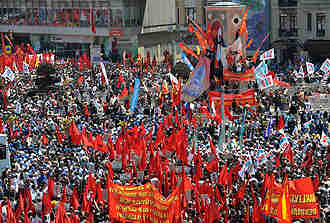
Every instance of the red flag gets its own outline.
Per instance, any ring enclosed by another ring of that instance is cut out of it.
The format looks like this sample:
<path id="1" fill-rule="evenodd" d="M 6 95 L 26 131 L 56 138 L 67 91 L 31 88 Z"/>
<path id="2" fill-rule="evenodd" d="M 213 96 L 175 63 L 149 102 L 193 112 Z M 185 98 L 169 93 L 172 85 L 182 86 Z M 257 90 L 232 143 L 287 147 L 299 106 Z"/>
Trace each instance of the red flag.
<path id="1" fill-rule="evenodd" d="M 29 218 L 28 214 L 25 214 L 24 219 L 24 223 L 31 223 L 30 219 Z M 0 223 L 2 223 L 1 220 Z"/>
<path id="2" fill-rule="evenodd" d="M 89 212 L 90 210 L 90 203 L 87 197 L 88 191 L 87 186 L 86 184 L 86 188 L 84 192 L 83 193 L 82 206 L 82 210 L 86 212 Z"/>
<path id="3" fill-rule="evenodd" d="M 87 219 L 87 223 L 94 223 L 94 216 L 92 212 L 90 212 Z"/>
<path id="4" fill-rule="evenodd" d="M 57 210 L 55 218 L 55 223 L 64 223 L 64 217 L 65 211 L 64 204 L 65 203 L 61 202 L 60 203 Z"/>
<path id="5" fill-rule="evenodd" d="M 71 197 L 70 203 L 73 209 L 74 210 L 78 210 L 79 206 L 80 206 L 79 203 L 78 195 L 77 190 L 75 187 L 73 190 L 73 193 Z"/>
<path id="6" fill-rule="evenodd" d="M 90 133 L 90 137 L 88 139 L 85 133 L 82 133 L 81 137 L 83 146 L 83 149 L 88 153 L 90 152 L 87 149 L 87 147 L 92 147 L 94 148 L 93 138 L 92 137 L 92 133 Z"/>
<path id="7" fill-rule="evenodd" d="M 70 135 L 72 139 L 72 143 L 75 145 L 80 145 L 81 141 L 81 134 L 78 129 L 74 121 L 72 121 L 70 127 L 69 131 L 69 135 Z"/>
<path id="8" fill-rule="evenodd" d="M 103 204 L 103 197 L 102 199 L 103 194 L 102 190 L 101 183 L 98 183 L 97 186 L 97 202 L 101 204 Z"/>
<path id="9" fill-rule="evenodd" d="M 218 162 L 219 162 L 217 158 L 214 158 L 213 160 L 209 162 L 205 168 L 206 168 L 208 172 L 214 172 L 218 171 Z"/>
<path id="10" fill-rule="evenodd" d="M 212 140 L 212 139 L 209 135 L 209 141 L 211 149 L 211 151 L 216 157 L 217 155 L 216 148 L 213 143 Z"/>
<path id="11" fill-rule="evenodd" d="M 10 201 L 8 201 L 7 210 L 7 219 L 6 219 L 7 221 L 5 222 L 10 223 L 15 223 L 17 222 L 13 211 L 11 207 L 11 205 Z M 1 217 L 2 219 L 2 216 Z"/>
<path id="12" fill-rule="evenodd" d="M 217 220 L 221 218 L 219 211 L 220 213 L 218 206 L 216 204 L 214 199 L 212 199 L 211 202 L 210 206 L 208 208 L 208 221 L 209 223 L 213 223 L 216 219 Z M 227 222 L 226 220 L 225 222 Z"/>
<path id="13" fill-rule="evenodd" d="M 244 183 L 240 188 L 237 193 L 237 197 L 239 200 L 243 200 L 244 199 L 244 195 L 246 187 L 246 183 Z"/>
<path id="14" fill-rule="evenodd" d="M 281 131 L 284 127 L 284 121 L 282 116 L 280 116 L 280 118 L 277 128 L 278 131 Z"/>
<path id="15" fill-rule="evenodd" d="M 52 199 L 54 195 L 54 180 L 51 178 L 49 178 L 48 181 L 48 193 L 49 199 Z"/>
<path id="16" fill-rule="evenodd" d="M 42 139 L 42 143 L 43 145 L 47 145 L 49 141 L 45 134 L 43 134 Z"/>
<path id="17" fill-rule="evenodd" d="M 31 210 L 33 214 L 34 212 L 35 214 L 35 210 L 34 205 L 32 201 L 32 197 L 31 194 L 30 189 L 25 189 L 24 192 L 24 200 L 27 201 L 27 206 L 25 211 L 27 212 Z"/>
<path id="18" fill-rule="evenodd" d="M 44 216 L 50 213 L 52 208 L 52 206 L 50 198 L 48 195 L 49 194 L 43 193 L 42 204 L 42 215 Z"/>
<path id="19" fill-rule="evenodd" d="M 125 82 L 121 74 L 119 74 L 116 87 L 119 88 L 119 86 L 121 83 L 125 83 Z"/>
<path id="20" fill-rule="evenodd" d="M 86 104 L 84 107 L 84 112 L 85 116 L 89 117 L 89 112 L 88 107 Z"/>
<path id="21" fill-rule="evenodd" d="M 219 175 L 218 181 L 217 183 L 219 184 L 226 185 L 228 184 L 227 179 L 227 165 L 225 165 L 222 169 Z"/>
<path id="22" fill-rule="evenodd" d="M 249 200 L 246 206 L 246 213 L 244 221 L 244 223 L 249 223 Z"/>
<path id="23" fill-rule="evenodd" d="M 102 135 L 97 135 L 95 139 L 94 148 L 95 150 L 100 151 L 105 153 L 108 152 L 107 146 L 105 145 L 101 136 Z"/>
<path id="24" fill-rule="evenodd" d="M 292 149 L 290 144 L 289 144 L 286 150 L 283 154 L 284 157 L 288 157 L 287 158 L 293 166 L 294 164 L 294 162 Z"/>
<path id="25" fill-rule="evenodd" d="M 93 10 L 91 7 L 90 11 L 90 15 L 91 21 L 90 20 L 91 24 L 91 30 L 95 35 L 96 33 L 95 22 L 94 13 L 93 15 Z"/>
<path id="26" fill-rule="evenodd" d="M 93 175 L 90 173 L 88 177 L 88 189 L 92 191 L 93 192 L 93 196 L 97 195 L 96 194 L 97 188 L 97 184 L 95 179 Z"/>
<path id="27" fill-rule="evenodd" d="M 61 199 L 62 197 L 62 202 L 65 203 L 66 203 L 67 198 L 66 195 L 66 185 L 63 185 L 63 190 L 62 195 Z"/>
<path id="28" fill-rule="evenodd" d="M 59 144 L 63 144 L 63 136 L 61 132 L 60 133 L 59 128 L 56 124 L 56 132 L 57 140 Z"/>
<path id="29" fill-rule="evenodd" d="M 16 218 L 18 221 L 24 209 L 24 203 L 22 195 L 22 193 L 19 193 L 19 196 L 18 207 L 17 207 L 15 215 L 16 215 Z"/>
<path id="30" fill-rule="evenodd" d="M 126 86 L 124 86 L 123 90 L 120 96 L 120 100 L 121 99 L 124 97 L 128 97 L 128 92 Z"/>

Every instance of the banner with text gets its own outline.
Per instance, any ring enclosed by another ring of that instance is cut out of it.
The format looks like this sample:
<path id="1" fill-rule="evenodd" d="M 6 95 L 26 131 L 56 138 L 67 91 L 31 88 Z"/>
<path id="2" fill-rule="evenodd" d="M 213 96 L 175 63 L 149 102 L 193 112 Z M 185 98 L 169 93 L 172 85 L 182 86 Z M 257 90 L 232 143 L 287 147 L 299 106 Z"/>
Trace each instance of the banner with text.
<path id="1" fill-rule="evenodd" d="M 117 219 L 121 221 L 138 222 L 143 222 L 147 220 L 151 222 L 168 223 L 172 222 L 177 208 L 179 200 L 174 192 L 168 199 L 164 199 L 163 197 L 154 185 L 150 183 L 140 186 L 121 186 L 111 183 L 110 182 L 109 195 L 109 210 L 111 218 Z"/>
<path id="2" fill-rule="evenodd" d="M 308 177 L 309 178 L 303 178 L 291 181 L 289 181 L 289 189 L 291 208 L 291 214 L 293 219 L 312 218 L 320 218 L 319 208 L 319 204 L 315 196 L 312 180 Z M 263 210 L 270 210 L 269 215 L 272 217 L 277 218 L 278 215 L 277 210 L 278 203 L 281 196 L 281 186 L 273 185 L 271 194 L 272 194 L 271 198 L 270 207 L 266 207 L 267 203 L 264 207 Z M 265 199 L 268 200 L 269 196 L 269 191 Z"/>

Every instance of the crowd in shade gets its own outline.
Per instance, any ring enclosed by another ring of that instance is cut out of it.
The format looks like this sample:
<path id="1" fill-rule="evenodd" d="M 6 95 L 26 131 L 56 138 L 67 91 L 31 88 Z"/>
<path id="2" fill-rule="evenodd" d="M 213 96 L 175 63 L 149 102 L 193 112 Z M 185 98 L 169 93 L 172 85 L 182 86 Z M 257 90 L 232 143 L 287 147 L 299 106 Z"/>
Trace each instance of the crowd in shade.
<path id="1" fill-rule="evenodd" d="M 313 219 L 293 219 L 292 222 L 326 222 L 329 217 L 329 138 L 330 113 L 325 109 L 316 110 L 307 102 L 308 90 L 295 88 L 295 80 L 291 80 L 292 89 L 277 87 L 265 91 L 255 90 L 256 106 L 249 106 L 234 100 L 225 110 L 225 116 L 210 106 L 207 92 L 190 104 L 180 99 L 185 80 L 176 75 L 176 84 L 165 66 L 154 64 L 147 69 L 132 65 L 128 60 L 126 64 L 86 65 L 87 69 L 81 69 L 76 62 L 63 61 L 54 65 L 55 71 L 52 78 L 59 81 L 50 87 L 36 86 L 36 69 L 24 69 L 16 75 L 14 79 L 1 78 L 0 134 L 7 134 L 10 157 L 10 168 L 4 169 L 0 181 L 0 222 L 14 223 L 65 222 L 125 222 L 112 217 L 108 192 L 110 183 L 123 186 L 153 184 L 165 199 L 180 187 L 179 204 L 172 222 L 254 222 L 279 222 L 275 219 L 267 216 L 263 207 L 271 185 L 280 185 L 286 181 L 310 177 L 319 207 L 320 217 Z M 140 86 L 137 101 L 133 100 L 136 86 Z M 231 84 L 238 89 L 240 84 Z M 136 84 L 138 78 L 140 85 Z"/>

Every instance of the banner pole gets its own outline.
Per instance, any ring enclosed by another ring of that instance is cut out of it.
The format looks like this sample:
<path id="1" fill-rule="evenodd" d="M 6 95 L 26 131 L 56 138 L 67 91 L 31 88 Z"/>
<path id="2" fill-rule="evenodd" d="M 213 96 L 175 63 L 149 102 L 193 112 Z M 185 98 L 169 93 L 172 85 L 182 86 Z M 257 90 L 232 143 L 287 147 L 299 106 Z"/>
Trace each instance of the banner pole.
<path id="1" fill-rule="evenodd" d="M 241 124 L 241 128 L 239 142 L 239 148 L 241 148 L 241 144 L 244 133 L 244 126 L 247 113 L 247 111 L 246 107 L 244 107 L 244 111 L 242 112 L 244 112 L 243 119 Z"/>

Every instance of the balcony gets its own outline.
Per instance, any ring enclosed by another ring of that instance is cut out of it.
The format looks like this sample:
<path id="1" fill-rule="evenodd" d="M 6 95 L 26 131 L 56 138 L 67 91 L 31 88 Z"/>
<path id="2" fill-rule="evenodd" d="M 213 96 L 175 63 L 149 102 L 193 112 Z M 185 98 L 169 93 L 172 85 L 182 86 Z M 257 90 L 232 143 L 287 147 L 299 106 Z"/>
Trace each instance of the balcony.
<path id="1" fill-rule="evenodd" d="M 298 29 L 279 29 L 279 36 L 282 37 L 297 37 L 298 35 Z"/>
<path id="2" fill-rule="evenodd" d="M 325 37 L 325 30 L 317 30 L 316 32 L 316 36 L 319 37 Z"/>

